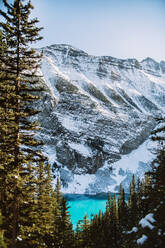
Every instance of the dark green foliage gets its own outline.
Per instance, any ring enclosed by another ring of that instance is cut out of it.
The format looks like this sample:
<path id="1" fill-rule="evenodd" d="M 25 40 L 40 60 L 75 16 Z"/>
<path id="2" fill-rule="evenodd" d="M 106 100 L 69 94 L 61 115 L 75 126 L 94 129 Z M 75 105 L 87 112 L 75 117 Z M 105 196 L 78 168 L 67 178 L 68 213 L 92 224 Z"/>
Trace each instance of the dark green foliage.
<path id="1" fill-rule="evenodd" d="M 164 135 L 161 134 L 164 134 L 165 130 L 165 119 L 162 117 L 158 118 L 155 120 L 159 123 L 158 124 L 157 128 L 153 131 L 152 132 L 152 140 L 158 142 L 159 142 L 160 145 L 164 147 L 164 143 L 165 139 Z"/>
<path id="2" fill-rule="evenodd" d="M 6 248 L 6 245 L 4 241 L 4 231 L 2 230 L 0 230 L 0 248 Z M 3 222 L 2 216 L 0 211 L 0 225 L 2 225 L 2 220 Z"/>
<path id="3" fill-rule="evenodd" d="M 137 197 L 136 190 L 136 186 L 135 177 L 133 174 L 132 182 L 130 184 L 130 195 L 128 204 L 129 210 L 128 209 L 129 213 L 129 224 L 130 226 L 134 226 L 136 224 L 137 220 L 137 213 L 134 211 L 137 211 L 137 200 L 136 195 Z"/>
<path id="4" fill-rule="evenodd" d="M 0 10 L 0 14 L 3 19 L 0 23 L 1 30 L 0 35 L 0 209 L 4 218 L 0 225 L 1 241 L 3 245 L 3 236 L 8 248 L 18 248 L 65 247 L 70 246 L 73 241 L 73 233 L 65 200 L 60 196 L 60 184 L 58 180 L 55 192 L 52 187 L 52 181 L 50 169 L 47 159 L 42 153 L 42 142 L 37 139 L 36 135 L 39 129 L 39 125 L 35 121 L 34 116 L 40 111 L 35 107 L 40 99 L 43 88 L 40 83 L 41 79 L 37 74 L 40 63 L 41 55 L 33 49 L 30 48 L 31 43 L 35 42 L 41 39 L 38 31 L 42 30 L 35 25 L 39 22 L 36 18 L 30 20 L 30 15 L 33 8 L 31 1 L 14 0 L 10 4 L 7 0 L 3 0 L 5 11 Z"/>
<path id="5" fill-rule="evenodd" d="M 91 222 L 90 230 L 90 234 L 91 240 L 90 238 L 91 246 L 91 247 L 95 247 L 98 248 L 96 247 L 104 248 L 105 246 L 104 234 L 103 221 L 105 221 L 101 218 L 103 218 L 101 211 L 100 210 L 99 214 L 94 216 Z"/>
<path id="6" fill-rule="evenodd" d="M 85 216 L 83 221 L 79 223 L 76 232 L 76 247 L 101 248 L 138 248 L 142 247 L 146 248 L 150 247 L 154 248 L 155 247 L 161 248 L 165 247 L 165 217 L 164 213 L 165 207 L 165 165 L 165 153 L 163 148 L 154 162 L 158 166 L 154 166 L 152 171 L 146 174 L 144 181 L 139 180 L 135 181 L 135 177 L 133 176 L 130 186 L 130 196 L 127 204 L 125 197 L 124 189 L 120 185 L 120 195 L 117 202 L 115 194 L 113 198 L 109 195 L 108 196 L 105 213 L 103 215 L 101 212 L 93 217 L 90 223 Z M 144 218 L 148 218 L 148 214 L 153 217 L 153 221 L 148 220 L 149 224 L 154 228 L 143 227 L 140 221 Z M 147 238 L 144 243 L 139 243 L 144 234 Z"/>
<path id="7" fill-rule="evenodd" d="M 85 214 L 83 221 L 78 226 L 76 235 L 78 238 L 79 242 L 79 246 L 77 247 L 98 248 L 110 248 L 121 247 L 121 234 L 122 232 L 119 227 L 119 215 L 118 206 L 115 194 L 113 198 L 109 195 L 108 196 L 108 200 L 106 206 L 106 210 L 104 214 L 102 214 L 100 210 L 99 215 L 95 215 L 92 219 L 90 223 Z"/>
<path id="8" fill-rule="evenodd" d="M 37 203 L 35 197 L 37 190 L 37 183 L 36 179 L 37 167 L 38 162 L 45 159 L 41 152 L 40 143 L 35 137 L 38 126 L 31 118 L 39 111 L 31 105 L 41 98 L 39 93 L 42 89 L 39 83 L 39 78 L 35 75 L 36 71 L 39 66 L 39 62 L 40 56 L 37 55 L 34 50 L 29 48 L 29 44 L 40 39 L 39 32 L 41 29 L 36 27 L 37 19 L 30 20 L 29 16 L 33 7 L 29 0 L 24 3 L 20 0 L 16 0 L 11 5 L 5 0 L 3 2 L 7 12 L 0 11 L 0 15 L 5 19 L 0 24 L 2 30 L 3 44 L 5 44 L 2 50 L 0 59 L 2 71 L 0 76 L 1 110 L 1 121 L 2 125 L 1 130 L 0 151 L 1 159 L 0 194 L 1 203 L 0 207 L 5 220 L 3 224 L 5 238 L 10 247 L 17 247 L 22 239 L 22 246 L 24 246 L 23 239 L 28 246 L 29 235 L 33 236 L 33 227 L 36 219 Z M 32 245 L 38 241 L 29 241 Z"/>
<path id="9" fill-rule="evenodd" d="M 165 195 L 165 148 L 163 147 L 160 151 L 155 161 L 153 162 L 153 166 L 154 166 L 152 171 L 147 174 L 150 178 L 152 186 L 151 190 L 149 192 L 148 196 L 148 200 L 150 203 L 150 210 L 149 212 L 153 214 L 154 221 L 152 224 L 154 228 L 153 229 L 147 228 L 143 229 L 142 231 L 148 238 L 142 247 L 146 248 L 147 247 L 158 247 L 162 248 L 165 247 Z M 141 232 L 141 227 L 140 230 Z"/>
<path id="10" fill-rule="evenodd" d="M 60 208 L 61 216 L 59 224 L 59 238 L 61 243 L 60 247 L 62 248 L 66 248 L 70 247 L 70 248 L 74 247 L 74 235 L 72 227 L 72 224 L 70 220 L 70 214 L 68 210 L 69 208 L 65 199 L 64 196 L 62 196 L 60 204 Z"/>
<path id="11" fill-rule="evenodd" d="M 119 225 L 120 229 L 124 230 L 127 227 L 128 223 L 128 208 L 125 198 L 125 193 L 123 187 L 122 189 L 122 185 L 120 185 L 120 195 L 118 199 L 118 211 Z"/>
<path id="12" fill-rule="evenodd" d="M 85 215 L 83 219 L 79 224 L 78 231 L 79 237 L 78 235 L 79 241 L 79 246 L 77 247 L 84 248 L 89 248 L 91 247 L 90 240 L 91 242 L 90 235 L 90 223 L 88 218 L 86 214 Z"/>

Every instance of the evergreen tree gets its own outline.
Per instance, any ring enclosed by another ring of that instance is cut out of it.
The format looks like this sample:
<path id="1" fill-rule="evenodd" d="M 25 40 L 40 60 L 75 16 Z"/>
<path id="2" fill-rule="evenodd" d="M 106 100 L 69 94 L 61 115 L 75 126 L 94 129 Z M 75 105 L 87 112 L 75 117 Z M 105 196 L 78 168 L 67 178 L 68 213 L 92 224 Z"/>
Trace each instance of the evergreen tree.
<path id="1" fill-rule="evenodd" d="M 61 248 L 68 248 L 68 247 L 72 248 L 74 244 L 74 235 L 71 221 L 70 220 L 70 214 L 68 210 L 69 208 L 65 199 L 64 196 L 63 196 L 61 200 L 60 208 L 61 214 L 61 218 L 59 227 L 60 235 L 61 244 Z"/>
<path id="2" fill-rule="evenodd" d="M 57 201 L 60 205 L 61 202 L 61 191 L 60 193 L 61 188 L 60 179 L 57 177 L 56 189 L 55 189 Z"/>
<path id="3" fill-rule="evenodd" d="M 153 214 L 152 215 L 154 221 L 150 224 L 152 224 L 153 228 L 147 228 L 144 230 L 142 230 L 145 235 L 146 233 L 147 239 L 142 246 L 143 247 L 145 248 L 152 245 L 153 248 L 156 247 L 161 247 L 163 248 L 165 245 L 165 217 L 164 213 L 165 207 L 165 179 L 164 181 L 165 175 L 165 149 L 163 146 L 162 149 L 158 154 L 157 158 L 154 160 L 153 164 L 153 168 L 151 172 L 147 173 L 150 178 L 152 186 L 149 192 L 148 193 L 148 197 L 150 201 L 150 205 L 149 214 Z"/>
<path id="4" fill-rule="evenodd" d="M 98 247 L 102 248 L 106 247 L 105 241 L 106 239 L 106 234 L 105 230 L 104 221 L 103 215 L 100 209 L 98 216 L 97 214 L 96 217 L 96 229 L 98 230 L 94 231 L 93 236 L 93 241 L 95 241 L 95 242 L 94 246 L 91 247 L 94 247 L 98 248 Z"/>
<path id="5" fill-rule="evenodd" d="M 140 186 L 138 187 L 136 196 L 137 200 L 138 216 L 139 219 L 146 215 L 150 209 L 152 204 L 152 200 L 149 197 L 150 192 L 152 191 L 152 187 L 151 182 L 149 175 L 146 174 L 145 177 L 140 184 Z"/>
<path id="6" fill-rule="evenodd" d="M 57 207 L 56 199 L 54 197 L 52 184 L 52 180 L 50 164 L 44 161 L 40 161 L 38 167 L 39 172 L 38 175 L 39 175 L 38 188 L 37 207 L 38 211 L 36 217 L 34 233 L 35 240 L 39 240 L 40 246 L 41 248 L 41 244 L 45 247 L 53 247 L 53 240 L 54 220 L 54 214 L 55 210 Z"/>
<path id="7" fill-rule="evenodd" d="M 33 7 L 30 1 L 14 0 L 11 4 L 4 0 L 3 1 L 6 12 L 0 10 L 0 14 L 4 19 L 0 24 L 5 42 L 5 49 L 1 49 L 1 53 L 0 62 L 3 68 L 0 74 L 1 110 L 0 108 L 2 128 L 0 129 L 1 133 L 0 146 L 1 164 L 0 168 L 2 172 L 0 176 L 0 208 L 4 217 L 3 227 L 5 239 L 9 247 L 43 247 L 34 237 L 35 229 L 38 217 L 37 213 L 38 209 L 37 193 L 38 187 L 37 176 L 37 164 L 41 161 L 45 159 L 41 152 L 41 147 L 42 143 L 35 138 L 36 133 L 39 128 L 37 123 L 31 118 L 40 111 L 34 108 L 34 104 L 41 99 L 40 93 L 43 89 L 40 84 L 40 79 L 36 74 L 41 56 L 28 46 L 42 38 L 38 35 L 41 28 L 35 27 L 38 22 L 36 18 L 30 20 L 30 14 Z"/>
<path id="8" fill-rule="evenodd" d="M 138 209 L 135 209 L 135 214 L 137 219 L 134 227 L 130 226 L 130 231 L 125 232 L 124 241 L 125 247 L 135 248 L 140 247 L 146 248 L 151 247 L 155 248 L 158 247 L 163 248 L 165 245 L 165 235 L 164 237 L 165 229 L 165 219 L 164 215 L 165 197 L 165 183 L 164 179 L 165 173 L 165 153 L 163 148 L 159 153 L 156 159 L 153 163 L 153 167 L 152 171 L 151 171 L 146 174 L 145 178 L 138 188 L 136 195 L 137 200 L 138 204 Z"/>
<path id="9" fill-rule="evenodd" d="M 165 217 L 164 213 L 165 207 L 165 179 L 164 181 L 165 175 L 165 157 L 164 130 L 165 132 L 164 118 L 162 117 L 158 119 L 159 126 L 152 132 L 152 139 L 158 143 L 157 155 L 156 159 L 152 162 L 152 170 L 146 174 L 147 180 L 146 179 L 145 195 L 146 201 L 148 205 L 147 206 L 148 212 L 142 217 L 147 218 L 148 214 L 153 217 L 148 219 L 149 224 L 151 224 L 152 228 L 139 226 L 138 238 L 142 233 L 146 235 L 147 239 L 141 246 L 145 248 L 150 246 L 154 247 L 158 247 L 162 248 L 165 247 Z"/>
<path id="10" fill-rule="evenodd" d="M 122 245 L 124 242 L 125 232 L 128 228 L 128 217 L 129 219 L 128 210 L 128 206 L 125 200 L 125 193 L 123 187 L 122 189 L 122 185 L 120 185 L 120 195 L 118 199 L 118 207 L 119 223 L 119 234 L 118 238 L 120 246 L 122 247 Z"/>
<path id="11" fill-rule="evenodd" d="M 80 225 L 81 227 L 81 242 L 82 242 L 80 247 L 85 248 L 90 248 L 91 241 L 90 236 L 90 224 L 89 220 L 87 216 L 87 214 L 85 214 L 82 222 Z"/>
<path id="12" fill-rule="evenodd" d="M 60 191 L 61 187 L 59 178 L 57 178 L 57 181 L 55 189 L 53 192 L 54 206 L 57 206 L 54 209 L 53 231 L 53 242 L 54 246 L 53 247 L 57 248 L 61 246 L 62 244 L 61 235 L 61 231 L 60 227 L 61 223 L 61 202 L 62 196 Z"/>
<path id="13" fill-rule="evenodd" d="M 81 222 L 83 221 L 79 220 L 76 226 L 76 230 L 74 242 L 75 248 L 81 248 L 82 246 L 82 242 L 83 242 L 81 234 L 82 229 L 81 231 Z"/>
<path id="14" fill-rule="evenodd" d="M 136 224 L 137 220 L 137 202 L 136 187 L 135 177 L 133 174 L 132 180 L 130 184 L 130 194 L 128 203 L 129 211 L 129 226 L 134 226 Z"/>
<path id="15" fill-rule="evenodd" d="M 4 242 L 4 231 L 0 229 L 0 248 L 6 248 L 6 246 Z M 2 220 L 3 222 L 1 212 L 0 214 L 0 227 L 2 224 Z"/>
<path id="16" fill-rule="evenodd" d="M 119 247 L 118 243 L 119 245 L 119 238 L 118 240 L 119 234 L 119 220 L 118 211 L 116 198 L 116 194 L 114 194 L 113 200 L 111 205 L 110 214 L 111 227 L 112 229 L 111 233 L 113 242 L 112 243 L 112 247 L 118 248 Z"/>
<path id="17" fill-rule="evenodd" d="M 122 185 L 120 185 L 120 195 L 118 199 L 118 209 L 119 219 L 119 223 L 121 231 L 127 227 L 128 223 L 127 224 L 128 216 L 128 208 L 125 198 L 125 192 L 123 188 L 122 189 Z"/>
<path id="18" fill-rule="evenodd" d="M 113 241 L 112 225 L 111 216 L 111 211 L 113 202 L 111 198 L 111 196 L 109 193 L 108 196 L 106 204 L 106 210 L 103 216 L 103 223 L 104 237 L 103 242 L 105 242 L 105 247 L 107 248 L 112 246 L 109 245 L 112 245 Z"/>
<path id="19" fill-rule="evenodd" d="M 72 224 L 70 220 L 69 206 L 68 208 L 67 203 L 67 202 L 64 197 L 64 195 L 62 195 L 60 191 L 61 187 L 59 178 L 57 178 L 57 181 L 55 189 L 53 192 L 54 209 L 53 211 L 54 215 L 53 220 L 53 240 L 52 244 L 54 245 L 48 247 L 57 248 L 62 247 L 60 248 L 70 247 L 70 248 L 74 247 L 76 241 L 75 240 L 75 236 L 73 230 Z M 77 237 L 77 241 L 78 243 L 78 239 Z"/>

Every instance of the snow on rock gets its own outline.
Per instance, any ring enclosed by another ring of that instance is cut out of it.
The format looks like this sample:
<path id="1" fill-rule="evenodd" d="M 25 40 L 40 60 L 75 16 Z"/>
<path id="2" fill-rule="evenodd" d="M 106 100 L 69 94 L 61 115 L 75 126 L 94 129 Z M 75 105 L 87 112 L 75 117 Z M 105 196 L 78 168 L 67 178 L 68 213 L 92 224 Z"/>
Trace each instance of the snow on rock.
<path id="1" fill-rule="evenodd" d="M 149 238 L 147 236 L 143 234 L 142 237 L 137 240 L 137 244 L 141 245 Z"/>
<path id="2" fill-rule="evenodd" d="M 127 232 L 127 234 L 130 234 L 134 232 L 136 233 L 138 231 L 137 227 L 133 227 L 132 230 Z"/>
<path id="3" fill-rule="evenodd" d="M 148 150 L 149 143 L 151 143 L 151 141 L 147 140 L 141 145 L 140 145 L 138 149 L 134 150 L 129 154 L 127 155 L 123 155 L 121 160 L 120 160 L 112 165 L 115 169 L 115 171 L 119 173 L 119 171 L 122 167 L 122 170 L 127 171 L 131 171 L 132 173 L 136 173 L 138 169 L 139 165 L 140 160 L 141 161 L 144 163 L 146 163 L 153 160 L 154 156 L 150 150 Z"/>
<path id="4" fill-rule="evenodd" d="M 151 140 L 148 140 L 137 149 L 133 151 L 128 155 L 124 155 L 119 161 L 113 164 L 109 165 L 106 160 L 103 167 L 97 170 L 96 174 L 89 174 L 75 175 L 71 172 L 72 176 L 72 180 L 67 183 L 67 187 L 63 187 L 62 190 L 65 193 L 88 193 L 113 192 L 118 192 L 120 183 L 124 186 L 126 192 L 128 192 L 129 186 L 129 182 L 132 178 L 132 175 L 136 172 L 136 176 L 142 178 L 144 175 L 144 170 L 148 170 L 150 168 L 149 161 L 153 160 L 154 156 L 148 148 L 150 147 L 152 142 Z M 84 146 L 80 144 L 71 143 L 72 149 L 80 150 L 84 152 L 84 156 L 90 155 L 91 150 L 85 149 L 84 151 Z M 152 218 L 153 218 L 151 214 L 146 216 L 148 222 L 149 221 L 152 223 Z M 142 159 L 143 163 L 139 161 Z"/>
<path id="5" fill-rule="evenodd" d="M 146 227 L 150 228 L 151 230 L 155 227 L 152 225 L 155 221 L 154 217 L 153 219 L 153 214 L 151 213 L 145 216 L 145 217 L 141 219 L 139 223 L 143 228 Z"/>
<path id="6" fill-rule="evenodd" d="M 156 222 L 155 221 L 154 216 L 153 218 L 154 214 L 153 213 L 149 213 L 148 216 L 147 214 L 145 218 L 152 223 Z"/>
<path id="7" fill-rule="evenodd" d="M 43 58 L 41 68 L 41 72 L 44 78 L 43 82 L 48 90 L 48 92 L 43 94 L 43 98 L 39 104 L 43 109 L 38 118 L 43 129 L 40 134 L 41 138 L 45 143 L 44 151 L 49 157 L 52 167 L 58 167 L 55 173 L 60 174 L 66 191 L 79 192 L 79 186 L 85 192 L 92 193 L 112 191 L 117 192 L 121 182 L 127 192 L 133 173 L 142 178 L 144 174 L 150 167 L 150 162 L 154 157 L 150 151 L 147 140 L 151 132 L 156 125 L 155 117 L 159 117 L 165 111 L 165 77 L 164 62 L 158 63 L 150 58 L 148 58 L 139 63 L 136 59 L 118 59 L 108 56 L 95 56 L 89 55 L 83 51 L 71 46 L 63 44 L 58 44 L 39 49 L 43 51 Z"/>
<path id="8" fill-rule="evenodd" d="M 62 192 L 65 193 L 77 194 L 81 194 L 86 193 L 86 189 L 87 189 L 89 184 L 93 182 L 95 177 L 94 175 L 84 174 L 86 175 L 74 175 L 74 179 L 71 184 L 70 183 L 68 188 L 62 188 Z"/>
<path id="9" fill-rule="evenodd" d="M 79 124 L 78 122 L 73 120 L 71 117 L 67 116 L 62 116 L 60 117 L 59 115 L 59 120 L 61 120 L 61 123 L 63 126 L 64 127 L 67 129 L 72 131 L 79 132 Z"/>
<path id="10" fill-rule="evenodd" d="M 45 145 L 43 151 L 44 149 L 44 154 L 48 157 L 50 164 L 54 164 L 52 163 L 56 162 L 56 151 L 53 146 Z"/>
<path id="11" fill-rule="evenodd" d="M 155 157 L 149 148 L 151 145 L 152 141 L 148 140 L 147 140 L 137 149 L 132 151 L 131 153 L 127 155 L 123 155 L 121 159 L 115 163 L 112 164 L 113 173 L 109 176 L 111 176 L 112 180 L 113 178 L 115 183 L 110 186 L 109 186 L 108 190 L 112 192 L 116 192 L 118 191 L 118 187 L 117 186 L 121 184 L 121 182 L 124 187 L 127 191 L 129 186 L 125 184 L 129 181 L 128 179 L 128 175 L 132 175 L 135 174 L 137 178 L 138 177 L 142 179 L 142 178 L 144 174 L 144 170 L 148 171 L 150 167 L 150 163 L 154 158 Z M 106 162 L 102 169 L 110 167 L 109 166 Z"/>
<path id="12" fill-rule="evenodd" d="M 74 143 L 72 142 L 73 143 L 68 143 L 71 148 L 77 151 L 82 154 L 82 155 L 86 157 L 90 157 L 92 153 L 92 150 L 90 149 L 91 148 L 83 144 Z"/>
<path id="13" fill-rule="evenodd" d="M 148 228 L 152 229 L 155 227 L 151 224 L 150 224 L 148 220 L 144 218 L 142 219 L 141 220 L 139 223 L 143 228 L 146 227 L 150 227 Z"/>

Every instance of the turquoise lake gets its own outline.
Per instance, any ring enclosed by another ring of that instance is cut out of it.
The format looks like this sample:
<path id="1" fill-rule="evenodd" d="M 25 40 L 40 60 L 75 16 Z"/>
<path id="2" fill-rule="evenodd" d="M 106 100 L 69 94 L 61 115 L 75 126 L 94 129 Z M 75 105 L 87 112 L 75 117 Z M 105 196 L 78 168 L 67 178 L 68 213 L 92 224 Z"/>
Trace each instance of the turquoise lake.
<path id="1" fill-rule="evenodd" d="M 83 219 L 83 218 L 86 213 L 90 220 L 92 214 L 93 215 L 98 214 L 100 209 L 103 212 L 105 212 L 107 198 L 107 194 L 101 193 L 103 194 L 91 195 L 86 195 L 70 194 L 66 194 L 65 197 L 68 203 L 68 206 L 71 208 L 69 209 L 71 216 L 71 220 L 73 224 L 73 228 L 75 229 L 78 221 Z M 117 198 L 119 195 L 120 194 L 116 194 Z M 128 197 L 129 196 L 126 196 L 126 201 Z M 113 194 L 110 195 L 113 196 Z"/>

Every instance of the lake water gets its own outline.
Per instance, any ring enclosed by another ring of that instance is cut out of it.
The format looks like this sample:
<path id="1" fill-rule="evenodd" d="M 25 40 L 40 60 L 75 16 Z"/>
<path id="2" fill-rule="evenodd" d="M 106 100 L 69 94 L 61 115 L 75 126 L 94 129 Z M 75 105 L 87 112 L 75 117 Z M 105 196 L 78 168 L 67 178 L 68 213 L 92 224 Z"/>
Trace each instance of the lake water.
<path id="1" fill-rule="evenodd" d="M 106 208 L 107 194 L 101 193 L 103 194 L 89 195 L 70 194 L 66 194 L 65 196 L 67 200 L 71 216 L 71 220 L 73 224 L 73 228 L 75 229 L 78 221 L 83 219 L 84 216 L 86 213 L 90 220 L 92 214 L 94 215 L 99 213 L 99 209 L 100 210 L 104 213 Z M 117 198 L 119 195 L 120 194 L 116 194 Z M 110 195 L 113 196 L 113 194 Z M 125 197 L 128 198 L 128 196 Z"/>

